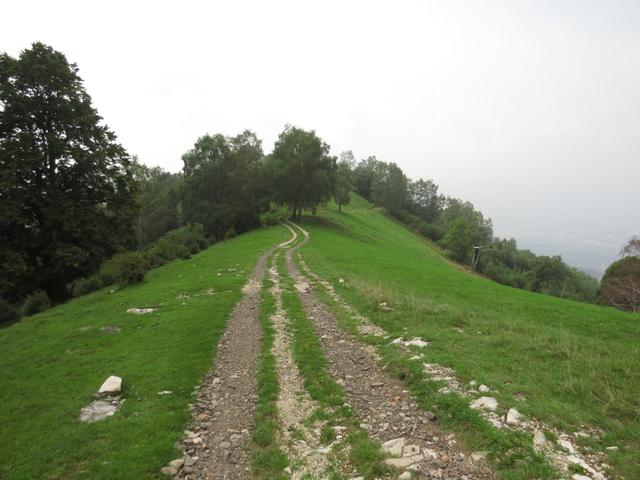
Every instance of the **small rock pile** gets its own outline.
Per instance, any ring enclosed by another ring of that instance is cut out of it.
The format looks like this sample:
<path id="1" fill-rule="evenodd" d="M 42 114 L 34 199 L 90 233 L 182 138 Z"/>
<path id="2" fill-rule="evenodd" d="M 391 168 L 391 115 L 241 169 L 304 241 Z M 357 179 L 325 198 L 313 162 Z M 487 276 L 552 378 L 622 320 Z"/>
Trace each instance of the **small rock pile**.
<path id="1" fill-rule="evenodd" d="M 124 402 L 120 397 L 122 385 L 122 378 L 115 376 L 110 376 L 101 386 L 96 395 L 97 399 L 81 409 L 79 420 L 85 423 L 90 423 L 101 420 L 114 415 Z"/>

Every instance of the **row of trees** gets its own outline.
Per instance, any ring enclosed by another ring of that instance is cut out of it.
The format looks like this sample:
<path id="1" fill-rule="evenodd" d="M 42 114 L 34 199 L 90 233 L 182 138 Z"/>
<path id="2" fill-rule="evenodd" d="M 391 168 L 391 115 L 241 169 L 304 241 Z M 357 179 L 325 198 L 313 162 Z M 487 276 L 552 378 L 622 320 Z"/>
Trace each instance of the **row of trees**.
<path id="1" fill-rule="evenodd" d="M 348 204 L 353 190 L 423 235 L 440 244 L 455 261 L 475 267 L 485 275 L 507 285 L 593 302 L 598 286 L 595 280 L 563 263 L 560 257 L 539 257 L 526 250 L 518 250 L 515 240 L 494 239 L 492 223 L 470 203 L 441 194 L 433 180 L 410 180 L 398 165 L 370 157 L 357 163 L 352 151 L 343 152 L 339 159 L 330 155 L 329 146 L 313 132 L 288 125 L 280 134 L 271 153 L 266 155 L 256 134 L 247 130 L 235 136 L 204 135 L 182 156 L 183 170 L 177 174 L 146 166 L 129 156 L 92 106 L 75 64 L 69 64 L 64 55 L 38 42 L 15 59 L 5 54 L 0 59 L 0 299 L 16 304 L 34 291 L 43 291 L 53 303 L 67 300 L 73 280 L 91 277 L 105 261 L 118 252 L 148 249 L 150 263 L 165 257 L 175 240 L 158 241 L 169 232 L 187 225 L 200 225 L 196 231 L 210 242 L 228 238 L 288 214 L 299 220 L 304 209 L 313 211 L 333 197 L 340 209 Z M 483 247 L 480 259 L 474 256 L 474 247 Z"/>
<path id="2" fill-rule="evenodd" d="M 565 264 L 560 257 L 537 256 L 530 251 L 518 249 L 515 239 L 502 239 L 494 237 L 492 222 L 469 202 L 443 195 L 434 181 L 421 179 L 413 181 L 406 176 L 398 165 L 381 161 L 373 156 L 359 162 L 352 170 L 353 185 L 358 193 L 375 204 L 383 207 L 394 217 L 439 244 L 457 262 L 471 266 L 491 279 L 507 285 L 562 297 L 591 302 L 597 299 L 598 282 L 586 274 Z M 479 247 L 480 254 L 474 258 L 474 247 Z"/>

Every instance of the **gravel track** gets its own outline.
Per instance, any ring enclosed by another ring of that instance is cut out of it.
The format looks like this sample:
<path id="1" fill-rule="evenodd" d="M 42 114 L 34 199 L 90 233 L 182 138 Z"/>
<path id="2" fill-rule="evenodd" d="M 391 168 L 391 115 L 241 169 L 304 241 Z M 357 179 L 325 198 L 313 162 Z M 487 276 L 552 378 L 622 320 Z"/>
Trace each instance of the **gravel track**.
<path id="1" fill-rule="evenodd" d="M 379 358 L 374 348 L 359 341 L 338 326 L 336 319 L 327 306 L 321 302 L 311 288 L 298 288 L 297 292 L 306 314 L 313 324 L 316 333 L 320 339 L 328 361 L 330 373 L 337 382 L 344 386 L 348 402 L 372 438 L 380 441 L 385 449 L 394 457 L 389 459 L 387 463 L 407 472 L 418 472 L 421 478 L 454 479 L 490 479 L 497 478 L 481 455 L 471 455 L 462 448 L 453 434 L 448 434 L 441 429 L 432 414 L 421 409 L 402 383 L 385 372 L 378 364 Z M 309 234 L 300 228 L 305 236 L 304 240 L 286 251 L 286 265 L 288 273 L 297 285 L 310 284 L 309 279 L 300 272 L 292 258 L 294 252 L 308 242 Z"/>

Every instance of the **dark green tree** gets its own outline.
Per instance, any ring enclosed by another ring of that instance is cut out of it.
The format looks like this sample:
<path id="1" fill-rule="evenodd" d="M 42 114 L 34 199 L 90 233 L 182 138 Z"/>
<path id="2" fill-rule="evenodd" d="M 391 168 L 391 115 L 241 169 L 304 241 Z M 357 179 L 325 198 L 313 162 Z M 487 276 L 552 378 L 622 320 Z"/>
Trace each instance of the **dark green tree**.
<path id="1" fill-rule="evenodd" d="M 63 54 L 41 43 L 36 43 L 15 58 L 3 53 L 0 57 L 0 246 L 1 257 L 0 276 L 3 280 L 0 294 L 14 301 L 32 291 L 42 288 L 53 301 L 58 302 L 68 297 L 67 285 L 71 280 L 96 270 L 102 261 L 120 249 L 133 246 L 135 241 L 135 188 L 130 169 L 128 153 L 116 142 L 116 137 L 102 121 L 85 90 L 76 65 L 69 63 Z"/>
<path id="2" fill-rule="evenodd" d="M 288 205 L 291 209 L 293 219 L 299 220 L 303 209 L 314 209 L 320 204 L 329 200 L 331 196 L 336 165 L 336 158 L 329 156 L 329 146 L 318 137 L 314 131 L 308 131 L 295 127 L 287 126 L 279 136 L 269 161 L 269 169 L 273 184 L 275 201 L 279 203 Z"/>
<path id="3" fill-rule="evenodd" d="M 353 187 L 352 180 L 352 169 L 355 162 L 353 154 L 351 151 L 346 151 L 341 154 L 340 160 L 338 163 L 335 177 L 334 198 L 338 207 L 340 212 L 343 205 L 349 204 L 351 197 L 351 192 Z"/>
<path id="4" fill-rule="evenodd" d="M 165 171 L 159 167 L 151 167 L 138 163 L 135 155 L 132 162 L 132 168 L 135 178 L 139 185 L 139 206 L 137 222 L 137 235 L 140 246 L 146 246 L 163 236 L 167 232 L 180 227 L 182 223 L 180 208 L 180 191 L 182 179 L 180 174 L 175 174 Z"/>
<path id="5" fill-rule="evenodd" d="M 261 142 L 253 132 L 246 131 L 235 137 L 225 137 L 220 134 L 202 136 L 195 144 L 193 149 L 183 155 L 183 214 L 185 223 L 203 225 L 206 236 L 219 240 L 232 232 L 240 233 L 259 225 L 259 215 L 261 208 L 261 161 L 263 157 Z"/>

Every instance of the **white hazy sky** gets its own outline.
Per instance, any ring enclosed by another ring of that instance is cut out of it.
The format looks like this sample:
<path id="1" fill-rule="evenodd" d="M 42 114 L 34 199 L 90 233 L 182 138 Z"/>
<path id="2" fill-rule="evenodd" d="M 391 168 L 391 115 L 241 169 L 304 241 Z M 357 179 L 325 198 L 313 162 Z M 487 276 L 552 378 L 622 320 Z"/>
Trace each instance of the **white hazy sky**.
<path id="1" fill-rule="evenodd" d="M 574 265 L 596 269 L 614 258 L 623 242 L 640 228 L 640 2 L 607 0 L 489 1 L 330 1 L 88 2 L 20 0 L 3 4 L 0 49 L 14 55 L 38 40 L 49 44 L 77 63 L 94 104 L 126 148 L 147 163 L 175 171 L 181 168 L 181 156 L 204 132 L 234 134 L 248 127 L 259 134 L 268 152 L 286 122 L 316 130 L 336 154 L 350 148 L 360 158 L 370 155 L 399 164 L 411 178 L 433 178 L 444 193 L 469 200 L 494 220 L 496 234 L 516 237 L 521 245 L 542 253 L 561 253 Z"/>

